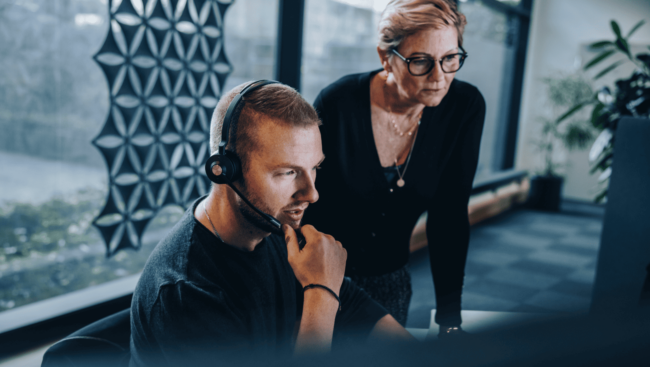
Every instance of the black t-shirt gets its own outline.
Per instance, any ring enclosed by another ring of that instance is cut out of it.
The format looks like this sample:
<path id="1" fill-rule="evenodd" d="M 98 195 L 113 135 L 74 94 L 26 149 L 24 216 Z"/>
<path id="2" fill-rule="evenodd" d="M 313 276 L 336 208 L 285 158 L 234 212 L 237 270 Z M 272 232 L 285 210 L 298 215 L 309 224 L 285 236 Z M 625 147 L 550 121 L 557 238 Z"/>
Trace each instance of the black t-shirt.
<path id="1" fill-rule="evenodd" d="M 302 292 L 288 261 L 285 240 L 276 234 L 265 238 L 252 252 L 239 250 L 220 241 L 194 217 L 193 212 L 202 198 L 194 203 L 179 222 L 155 249 L 148 260 L 134 294 L 131 309 L 131 365 L 189 365 L 233 357 L 253 350 L 257 353 L 285 354 L 292 352 L 295 326 L 300 319 L 302 308 Z M 368 333 L 387 312 L 346 278 L 341 288 L 342 311 L 337 314 L 335 325 L 335 337 L 344 332 Z"/>
<path id="2" fill-rule="evenodd" d="M 381 166 L 372 128 L 370 98 L 370 80 L 378 71 L 345 76 L 322 90 L 313 103 L 323 123 L 321 130 L 325 160 L 315 182 L 321 198 L 305 214 L 304 223 L 312 224 L 322 232 L 333 235 L 348 250 L 347 274 L 378 275 L 393 272 L 407 264 L 409 257 L 409 244 L 413 228 L 422 213 L 428 211 L 426 230 L 437 299 L 436 321 L 442 324 L 460 324 L 460 301 L 469 239 L 468 202 L 478 162 L 479 150 L 485 114 L 485 101 L 476 86 L 454 79 L 447 94 L 438 106 L 424 109 L 408 167 L 404 174 L 405 186 L 397 186 L 397 175 L 386 177 L 386 169 Z"/>

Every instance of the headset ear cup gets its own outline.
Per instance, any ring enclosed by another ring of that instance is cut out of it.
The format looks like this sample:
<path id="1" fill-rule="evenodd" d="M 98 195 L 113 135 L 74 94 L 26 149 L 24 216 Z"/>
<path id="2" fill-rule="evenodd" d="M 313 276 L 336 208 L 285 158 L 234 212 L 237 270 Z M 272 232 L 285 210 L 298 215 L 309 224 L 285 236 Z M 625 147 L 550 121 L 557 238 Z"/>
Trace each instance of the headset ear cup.
<path id="1" fill-rule="evenodd" d="M 227 184 L 225 183 L 233 182 L 239 178 L 241 174 L 241 164 L 239 159 L 236 154 L 226 150 L 225 155 L 214 153 L 207 161 L 205 165 L 205 171 L 208 178 L 213 182 L 219 184 Z M 221 174 L 215 174 L 214 169 L 215 166 L 221 166 Z"/>
<path id="2" fill-rule="evenodd" d="M 211 181 L 218 184 L 222 184 L 226 183 L 226 179 L 224 167 L 227 169 L 227 164 L 224 162 L 227 158 L 222 155 L 216 153 L 209 157 L 205 165 L 205 171 L 208 178 Z M 222 174 L 215 174 L 213 167 L 218 165 L 218 166 L 222 167 Z"/>
<path id="3" fill-rule="evenodd" d="M 229 166 L 226 175 L 230 183 L 234 182 L 240 178 L 242 174 L 241 162 L 237 154 L 227 150 L 225 152 Z"/>

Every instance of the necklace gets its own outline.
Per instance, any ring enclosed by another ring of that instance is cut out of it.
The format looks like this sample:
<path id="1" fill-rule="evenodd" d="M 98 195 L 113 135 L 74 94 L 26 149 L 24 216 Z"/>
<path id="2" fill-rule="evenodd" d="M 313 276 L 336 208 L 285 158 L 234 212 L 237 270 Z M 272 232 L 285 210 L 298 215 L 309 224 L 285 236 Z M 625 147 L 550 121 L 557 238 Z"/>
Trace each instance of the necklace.
<path id="1" fill-rule="evenodd" d="M 400 137 L 403 137 L 404 135 L 411 136 L 419 124 L 422 116 L 423 110 L 418 114 L 417 121 L 413 124 L 414 125 L 405 132 L 400 129 L 396 123 L 389 103 L 386 103 L 386 105 L 389 115 L 389 119 L 394 129 Z M 386 87 L 388 83 L 384 82 L 384 89 L 383 87 L 384 95 L 384 101 L 386 102 Z"/>
<path id="2" fill-rule="evenodd" d="M 225 243 L 221 237 L 216 230 L 216 229 L 207 211 L 205 202 L 204 201 L 203 206 L 204 212 L 206 215 L 212 227 L 213 231 L 216 236 L 220 241 Z"/>
<path id="3" fill-rule="evenodd" d="M 415 134 L 405 165 L 404 169 L 400 174 L 400 171 L 397 164 L 397 157 L 395 160 L 395 168 L 399 177 L 397 184 L 398 187 L 403 187 L 405 184 L 404 176 L 408 167 L 413 150 L 418 130 L 415 130 Z M 418 120 L 416 127 L 419 127 L 421 120 Z"/>

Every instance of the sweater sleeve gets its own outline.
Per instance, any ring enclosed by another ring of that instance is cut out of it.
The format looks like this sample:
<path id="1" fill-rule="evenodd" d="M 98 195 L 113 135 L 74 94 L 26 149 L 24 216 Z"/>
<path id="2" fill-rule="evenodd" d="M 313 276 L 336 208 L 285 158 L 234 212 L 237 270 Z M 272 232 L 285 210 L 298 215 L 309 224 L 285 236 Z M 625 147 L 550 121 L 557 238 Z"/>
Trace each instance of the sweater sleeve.
<path id="1" fill-rule="evenodd" d="M 379 320 L 389 313 L 386 310 L 369 296 L 365 291 L 354 284 L 350 279 L 346 277 L 343 282 L 340 292 L 341 304 L 341 312 L 337 313 L 335 324 L 335 337 L 340 338 L 350 334 L 356 337 L 365 338 L 369 335 Z"/>
<path id="2" fill-rule="evenodd" d="M 156 302 L 150 311 L 137 312 L 139 308 L 136 304 L 132 309 L 131 366 L 161 366 L 202 365 L 216 358 L 226 360 L 248 352 L 253 346 L 245 320 L 231 301 L 221 292 L 208 292 L 190 283 L 182 281 L 161 287 Z"/>
<path id="3" fill-rule="evenodd" d="M 458 137 L 458 141 L 442 175 L 438 186 L 428 209 L 426 229 L 432 274 L 435 288 L 437 309 L 435 320 L 439 325 L 456 326 L 461 324 L 461 296 L 464 278 L 464 272 L 469 243 L 468 203 L 478 162 L 480 144 L 485 115 L 485 101 L 481 94 L 476 90 L 475 98 L 469 104 L 465 117 L 462 121 L 463 126 Z"/>

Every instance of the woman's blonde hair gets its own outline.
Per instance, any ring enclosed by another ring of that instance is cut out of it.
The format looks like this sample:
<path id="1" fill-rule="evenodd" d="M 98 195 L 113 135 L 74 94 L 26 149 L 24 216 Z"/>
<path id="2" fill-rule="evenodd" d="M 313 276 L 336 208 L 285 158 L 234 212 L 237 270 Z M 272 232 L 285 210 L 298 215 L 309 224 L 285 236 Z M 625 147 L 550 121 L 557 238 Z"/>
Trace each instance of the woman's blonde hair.
<path id="1" fill-rule="evenodd" d="M 462 47 L 464 28 L 467 22 L 465 16 L 459 12 L 454 1 L 450 0 L 392 0 L 383 12 L 378 26 L 379 34 L 379 38 L 378 47 L 382 50 L 390 53 L 393 49 L 396 49 L 405 38 L 422 30 L 431 29 L 439 29 L 445 26 L 452 26 L 456 28 L 458 37 L 458 46 Z"/>

